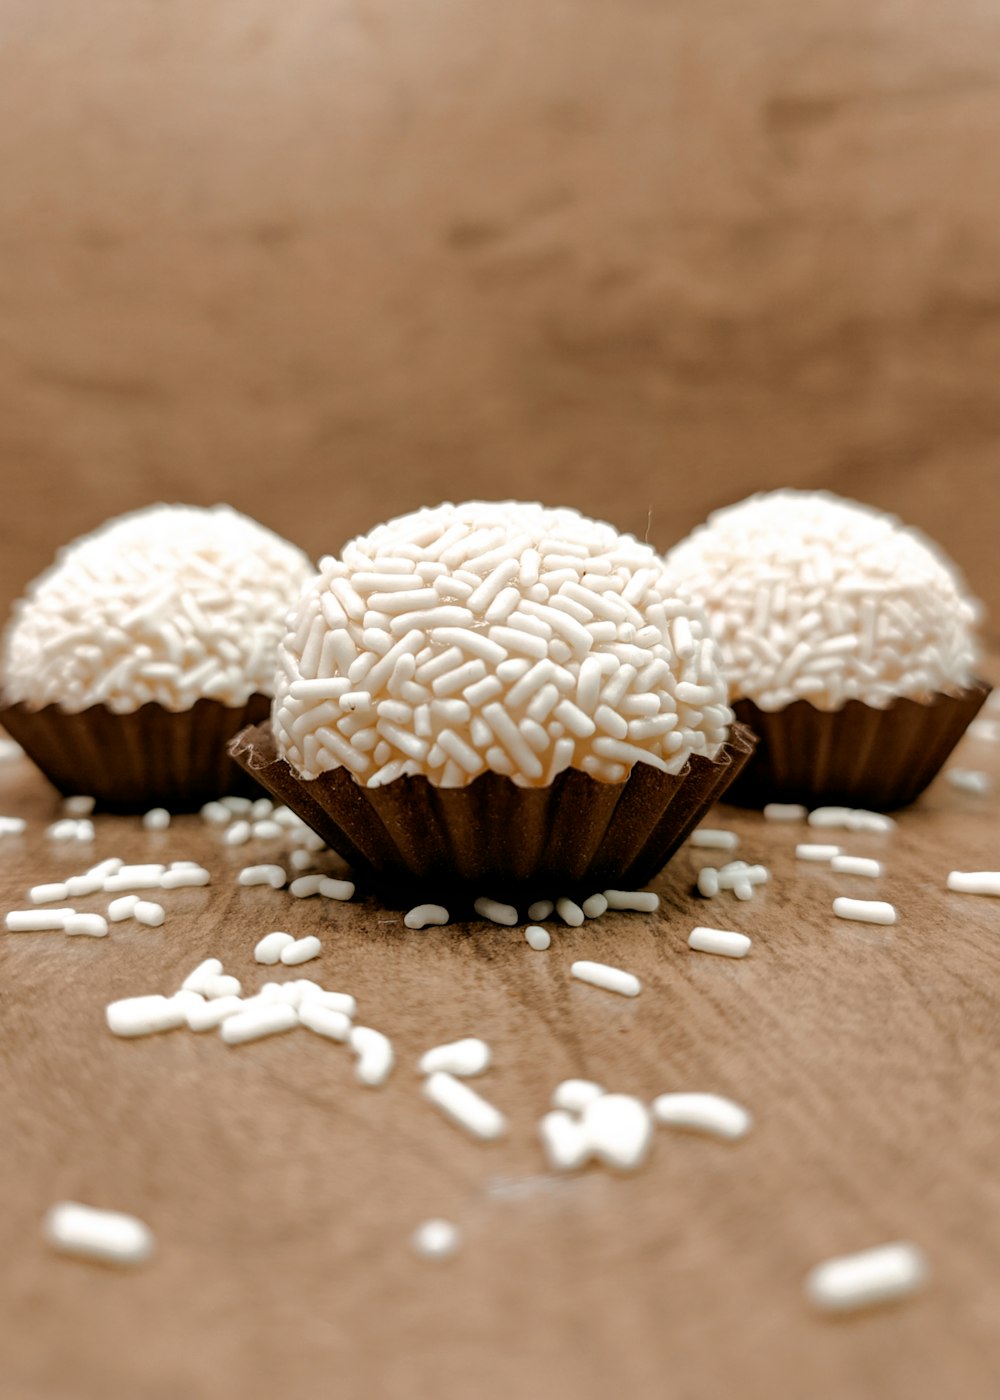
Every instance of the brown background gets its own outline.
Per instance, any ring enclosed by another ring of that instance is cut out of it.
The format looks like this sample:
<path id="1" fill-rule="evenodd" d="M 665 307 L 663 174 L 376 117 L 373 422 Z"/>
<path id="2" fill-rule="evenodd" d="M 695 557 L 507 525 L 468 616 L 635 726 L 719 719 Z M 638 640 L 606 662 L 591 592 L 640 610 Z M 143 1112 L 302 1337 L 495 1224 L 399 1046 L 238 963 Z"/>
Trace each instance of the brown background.
<path id="1" fill-rule="evenodd" d="M 1000 474 L 1000 10 L 979 1 L 512 0 L 491 5 L 442 0 L 91 0 L 4 0 L 0 24 L 0 607 L 76 532 L 150 499 L 230 500 L 319 554 L 388 514 L 443 497 L 523 495 L 579 505 L 666 546 L 713 508 L 763 485 L 823 485 L 894 509 L 938 537 L 1000 616 L 996 552 Z M 756 938 L 745 964 L 684 955 L 698 858 L 683 852 L 659 880 L 660 916 L 606 919 L 536 955 L 506 931 L 405 936 L 375 901 L 331 910 L 232 885 L 248 853 L 227 851 L 192 818 L 153 839 L 128 820 L 104 818 L 87 853 L 54 852 L 42 833 L 57 803 L 26 764 L 0 769 L 0 810 L 29 816 L 29 833 L 0 850 L 3 909 L 22 904 L 27 886 L 105 855 L 204 859 L 214 885 L 172 896 L 164 931 L 0 939 L 0 1368 L 11 1400 L 264 1400 L 563 1397 L 993 1400 L 1000 1388 L 996 904 L 943 893 L 947 869 L 996 866 L 997 804 L 936 786 L 890 839 L 851 838 L 850 850 L 887 856 L 899 926 L 877 931 L 831 919 L 832 876 L 794 867 L 791 833 L 725 812 L 776 878 L 751 906 L 712 909 Z M 252 986 L 251 941 L 275 925 L 324 934 L 320 979 L 356 992 L 364 1018 L 395 1036 L 401 1067 L 382 1095 L 354 1088 L 346 1055 L 302 1033 L 242 1051 L 186 1034 L 126 1046 L 101 1030 L 110 997 L 170 988 L 200 956 L 218 952 Z M 738 1148 L 662 1134 L 652 1163 L 634 1179 L 544 1177 L 532 1127 L 559 1077 L 584 1072 L 648 1097 L 667 1088 L 713 1088 L 747 1102 L 759 1126 Z M 934 1284 L 913 1304 L 843 1324 L 811 1318 L 799 1288 L 817 1259 L 898 1236 L 915 1238 L 930 1254 Z M 411 1062 L 435 1040 L 481 1032 L 498 1056 L 486 1091 L 511 1114 L 512 1139 L 495 1149 L 472 1145 L 420 1103 Z M 140 1212 L 158 1232 L 157 1262 L 128 1277 L 51 1258 L 38 1239 L 41 1212 L 62 1195 Z M 572 956 L 604 957 L 634 969 L 648 985 L 635 1005 L 566 983 Z M 465 1253 L 443 1271 L 413 1261 L 406 1240 L 418 1220 L 440 1212 L 464 1227 Z M 969 740 L 963 759 L 1000 775 L 997 746 Z"/>

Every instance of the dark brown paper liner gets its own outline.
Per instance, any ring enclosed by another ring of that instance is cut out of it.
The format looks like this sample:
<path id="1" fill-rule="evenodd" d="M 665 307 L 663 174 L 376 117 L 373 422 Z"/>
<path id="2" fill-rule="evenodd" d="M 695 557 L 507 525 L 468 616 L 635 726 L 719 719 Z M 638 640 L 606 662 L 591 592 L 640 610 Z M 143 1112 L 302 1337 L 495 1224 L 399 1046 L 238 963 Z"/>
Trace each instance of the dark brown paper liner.
<path id="1" fill-rule="evenodd" d="M 216 700 L 201 698 L 188 710 L 175 712 L 150 702 L 135 711 L 121 715 L 100 704 L 72 714 L 53 704 L 34 711 L 21 703 L 0 707 L 0 723 L 21 746 L 54 786 L 64 794 L 89 794 L 104 810 L 137 811 L 159 804 L 173 811 L 190 810 L 215 797 L 232 792 L 260 793 L 259 787 L 228 755 L 227 744 L 240 729 L 268 715 L 270 698 L 255 693 L 244 706 L 227 706 Z"/>
<path id="2" fill-rule="evenodd" d="M 363 787 L 343 767 L 306 781 L 277 753 L 268 721 L 246 729 L 230 744 L 231 755 L 278 801 L 290 807 L 361 876 L 376 884 L 381 892 L 403 896 L 416 890 L 500 895 L 517 887 L 520 896 L 535 891 L 552 897 L 614 886 L 639 888 L 659 872 L 750 757 L 756 738 L 740 724 L 733 725 L 729 740 L 715 760 L 695 756 L 677 777 L 638 762 L 624 784 L 604 784 L 577 770 L 565 770 L 547 788 L 523 788 L 500 774 L 484 773 L 463 789 L 440 789 L 421 776 L 402 777 L 380 788 Z"/>
<path id="3" fill-rule="evenodd" d="M 755 753 L 727 793 L 726 801 L 758 808 L 769 802 L 842 803 L 883 810 L 901 807 L 913 801 L 933 780 L 992 690 L 986 682 L 977 681 L 956 696 L 939 694 L 926 704 L 901 697 L 882 710 L 852 699 L 837 711 L 820 711 L 803 699 L 775 713 L 763 711 L 746 698 L 732 704 L 737 718 L 751 727 L 761 740 Z"/>

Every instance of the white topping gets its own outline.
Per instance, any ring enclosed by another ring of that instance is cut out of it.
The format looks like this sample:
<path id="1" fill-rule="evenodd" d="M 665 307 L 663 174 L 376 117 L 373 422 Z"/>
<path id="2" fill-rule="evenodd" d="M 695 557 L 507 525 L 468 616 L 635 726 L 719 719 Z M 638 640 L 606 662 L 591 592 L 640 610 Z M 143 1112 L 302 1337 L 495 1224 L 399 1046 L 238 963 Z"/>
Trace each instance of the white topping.
<path id="1" fill-rule="evenodd" d="M 279 962 L 281 954 L 285 948 L 291 946 L 295 941 L 292 935 L 282 931 L 276 931 L 268 934 L 259 940 L 254 949 L 254 957 L 256 962 L 265 965 L 274 965 Z"/>
<path id="2" fill-rule="evenodd" d="M 313 934 L 293 941 L 283 947 L 279 955 L 281 963 L 287 966 L 299 965 L 320 956 L 322 949 L 321 940 Z"/>
<path id="3" fill-rule="evenodd" d="M 732 697 L 748 697 L 764 710 L 777 710 L 802 697 L 821 710 L 834 710 L 853 698 L 882 707 L 901 695 L 924 701 L 937 691 L 953 692 L 969 684 L 977 655 L 973 631 L 978 609 L 965 595 L 958 571 L 932 543 L 893 517 L 829 494 L 784 490 L 755 496 L 715 513 L 666 557 L 683 590 L 706 607 L 722 651 Z"/>
<path id="4" fill-rule="evenodd" d="M 438 1071 L 429 1075 L 423 1085 L 423 1094 L 457 1124 L 481 1140 L 493 1140 L 503 1135 L 507 1129 L 507 1123 L 503 1114 L 491 1104 L 462 1081 L 447 1073 Z"/>
<path id="5" fill-rule="evenodd" d="M 410 909 L 404 917 L 404 926 L 410 929 L 418 930 L 431 925 L 446 925 L 449 921 L 449 911 L 442 906 L 433 904 L 423 904 Z"/>
<path id="6" fill-rule="evenodd" d="M 552 1093 L 552 1107 L 572 1113 L 580 1113 L 591 1102 L 605 1092 L 602 1086 L 595 1082 L 582 1079 L 570 1079 L 561 1082 Z"/>
<path id="7" fill-rule="evenodd" d="M 678 774 L 694 752 L 714 756 L 727 736 L 731 716 L 708 627 L 697 607 L 681 601 L 653 548 L 570 510 L 547 510 L 536 504 L 474 502 L 426 509 L 383 525 L 347 545 L 339 559 L 323 559 L 319 576 L 305 589 L 280 652 L 272 726 L 281 753 L 306 779 L 343 766 L 368 787 L 408 774 L 424 774 L 437 786 L 463 786 L 487 769 L 506 774 L 522 785 L 547 784 L 565 767 L 578 767 L 600 781 L 622 783 L 636 761 Z"/>
<path id="8" fill-rule="evenodd" d="M 656 1122 L 663 1125 L 710 1133 L 731 1140 L 740 1139 L 750 1130 L 752 1119 L 748 1111 L 731 1100 L 711 1093 L 666 1093 L 656 1098 L 652 1105 L 652 1113 Z"/>
<path id="9" fill-rule="evenodd" d="M 476 1038 L 466 1038 L 455 1042 L 439 1045 L 426 1052 L 419 1061 L 419 1069 L 422 1074 L 429 1074 L 440 1071 L 463 1077 L 473 1076 L 484 1072 L 490 1066 L 491 1056 L 490 1048 L 483 1040 Z"/>
<path id="10" fill-rule="evenodd" d="M 892 904 L 882 901 L 865 901 L 838 896 L 833 902 L 833 912 L 838 917 L 849 920 L 887 925 L 896 923 L 896 910 Z"/>
<path id="11" fill-rule="evenodd" d="M 688 939 L 688 945 L 692 950 L 737 958 L 745 957 L 751 947 L 751 939 L 742 933 L 699 926 L 692 931 Z"/>
<path id="12" fill-rule="evenodd" d="M 590 1151 L 607 1165 L 623 1170 L 633 1170 L 641 1166 L 647 1155 L 652 1139 L 652 1120 L 648 1109 L 639 1099 L 623 1094 L 604 1094 L 588 1102 L 582 1112 L 582 1127 Z"/>
<path id="13" fill-rule="evenodd" d="M 190 708 L 201 696 L 240 706 L 255 692 L 271 694 L 276 652 L 286 614 L 312 570 L 306 555 L 255 522 L 223 505 L 211 509 L 160 505 L 115 519 L 63 549 L 50 569 L 33 582 L 16 608 L 5 646 L 4 676 L 7 699 L 40 707 L 53 702 L 72 712 L 103 703 L 116 712 L 131 712 L 150 700 L 174 711 Z"/>
<path id="14" fill-rule="evenodd" d="M 924 1255 L 915 1245 L 907 1242 L 895 1242 L 866 1250 L 857 1254 L 830 1259 L 812 1270 L 805 1281 L 805 1292 L 811 1303 L 825 1311 L 845 1311 L 901 1298 L 917 1290 L 927 1279 L 927 1267 Z"/>
<path id="15" fill-rule="evenodd" d="M 154 1251 L 154 1237 L 148 1227 L 138 1218 L 118 1212 L 97 1209 L 74 1202 L 62 1202 L 48 1210 L 43 1223 L 43 1233 L 50 1244 L 60 1252 L 117 1264 L 133 1265 L 143 1263 Z"/>
<path id="16" fill-rule="evenodd" d="M 450 1222 L 440 1219 L 432 1219 L 424 1222 L 416 1229 L 412 1237 L 412 1247 L 419 1256 L 429 1259 L 442 1260 L 453 1257 L 460 1247 L 461 1237 L 457 1227 Z"/>
<path id="17" fill-rule="evenodd" d="M 965 872 L 951 871 L 947 879 L 947 888 L 954 892 L 1000 896 L 1000 871 Z"/>
<path id="18" fill-rule="evenodd" d="M 628 997 L 638 996 L 641 990 L 641 983 L 638 977 L 621 969 L 594 961 L 580 960 L 571 964 L 571 975 L 576 979 L 602 989 L 612 991 Z"/>
<path id="19" fill-rule="evenodd" d="M 525 930 L 525 940 L 534 951 L 543 951 L 549 948 L 551 944 L 551 935 L 542 927 L 535 925 L 529 925 Z"/>

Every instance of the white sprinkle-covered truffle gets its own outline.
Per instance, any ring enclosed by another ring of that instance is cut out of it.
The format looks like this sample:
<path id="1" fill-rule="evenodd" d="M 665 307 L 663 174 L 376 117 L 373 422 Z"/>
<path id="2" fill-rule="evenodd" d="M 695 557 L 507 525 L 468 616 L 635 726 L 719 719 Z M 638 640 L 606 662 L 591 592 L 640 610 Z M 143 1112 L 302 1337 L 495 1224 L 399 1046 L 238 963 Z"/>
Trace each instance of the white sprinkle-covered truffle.
<path id="1" fill-rule="evenodd" d="M 836 710 L 852 698 L 880 708 L 903 696 L 926 702 L 935 692 L 953 693 L 969 685 L 978 652 L 973 633 L 978 607 L 965 593 L 959 572 L 933 543 L 895 517 L 824 492 L 779 491 L 758 495 L 716 512 L 666 556 L 681 588 L 704 605 L 721 648 L 732 699 L 745 697 L 770 712 L 803 698 L 820 710 Z"/>
<path id="2" fill-rule="evenodd" d="M 379 786 L 407 774 L 422 774 L 441 787 L 462 787 L 487 770 L 505 774 L 521 785 L 547 785 L 564 769 L 575 766 L 599 781 L 622 782 L 637 761 L 677 774 L 694 753 L 714 757 L 726 739 L 731 718 L 716 648 L 700 608 L 678 598 L 671 577 L 651 547 L 570 509 L 547 509 L 536 503 L 473 502 L 427 508 L 384 524 L 347 545 L 340 558 L 324 558 L 318 576 L 305 590 L 279 654 L 272 727 L 281 754 L 307 779 L 343 766 L 364 786 Z"/>
<path id="3" fill-rule="evenodd" d="M 53 702 L 72 713 L 100 703 L 122 714 L 151 701 L 175 711 L 190 708 L 199 698 L 208 697 L 236 707 L 256 692 L 271 695 L 276 653 L 289 610 L 313 569 L 305 553 L 226 505 L 209 508 L 159 505 L 114 519 L 61 550 L 53 566 L 32 583 L 16 607 L 5 641 L 3 667 L 6 699 L 39 708 Z"/>

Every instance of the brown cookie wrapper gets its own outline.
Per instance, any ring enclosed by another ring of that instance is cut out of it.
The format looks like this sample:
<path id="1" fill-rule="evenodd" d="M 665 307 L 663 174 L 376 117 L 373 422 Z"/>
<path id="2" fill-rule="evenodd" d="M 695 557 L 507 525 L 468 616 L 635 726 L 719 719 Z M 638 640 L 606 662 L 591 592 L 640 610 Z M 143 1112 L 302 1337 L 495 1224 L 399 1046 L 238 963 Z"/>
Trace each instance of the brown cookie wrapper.
<path id="1" fill-rule="evenodd" d="M 565 770 L 547 788 L 520 787 L 503 775 L 485 772 L 463 789 L 438 788 L 421 776 L 402 777 L 382 787 L 362 787 L 344 767 L 305 780 L 278 754 L 269 722 L 246 728 L 229 747 L 234 759 L 279 802 L 291 808 L 362 877 L 374 884 L 383 896 L 409 898 L 419 891 L 450 897 L 512 892 L 551 897 L 594 892 L 608 886 L 642 887 L 659 872 L 713 803 L 719 799 L 750 756 L 756 739 L 743 725 L 733 724 L 729 740 L 715 760 L 694 756 L 681 774 L 671 777 L 644 763 L 636 764 L 624 784 L 601 783 L 578 770 Z"/>
<path id="2" fill-rule="evenodd" d="M 188 710 L 174 712 L 152 702 L 124 715 L 99 704 L 73 714 L 54 704 L 34 711 L 22 703 L 0 706 L 0 723 L 62 794 L 92 794 L 102 809 L 116 811 L 143 811 L 156 804 L 174 811 L 193 809 L 212 799 L 231 792 L 260 793 L 259 787 L 228 755 L 227 744 L 239 730 L 269 714 L 270 698 L 255 693 L 244 706 L 227 706 L 216 700 L 201 698 Z"/>
<path id="3" fill-rule="evenodd" d="M 759 736 L 758 748 L 727 793 L 727 802 L 758 808 L 769 802 L 834 803 L 884 810 L 901 807 L 913 801 L 933 780 L 992 691 L 988 683 L 977 681 L 957 695 L 936 694 L 929 703 L 900 698 L 881 710 L 852 699 L 837 711 L 820 711 L 803 699 L 777 712 L 763 711 L 746 698 L 731 702 L 735 715 Z"/>

